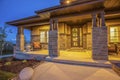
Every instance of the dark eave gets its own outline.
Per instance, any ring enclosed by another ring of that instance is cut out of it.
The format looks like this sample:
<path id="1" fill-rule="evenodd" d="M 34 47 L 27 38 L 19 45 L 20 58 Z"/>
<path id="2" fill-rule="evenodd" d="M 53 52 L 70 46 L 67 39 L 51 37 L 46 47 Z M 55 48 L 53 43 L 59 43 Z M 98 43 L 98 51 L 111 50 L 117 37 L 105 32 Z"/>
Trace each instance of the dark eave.
<path id="1" fill-rule="evenodd" d="M 7 24 L 17 26 L 22 25 L 20 24 L 25 24 L 34 23 L 40 21 L 40 17 L 36 15 L 34 16 L 32 16 L 24 18 L 21 19 L 8 22 L 5 23 Z"/>

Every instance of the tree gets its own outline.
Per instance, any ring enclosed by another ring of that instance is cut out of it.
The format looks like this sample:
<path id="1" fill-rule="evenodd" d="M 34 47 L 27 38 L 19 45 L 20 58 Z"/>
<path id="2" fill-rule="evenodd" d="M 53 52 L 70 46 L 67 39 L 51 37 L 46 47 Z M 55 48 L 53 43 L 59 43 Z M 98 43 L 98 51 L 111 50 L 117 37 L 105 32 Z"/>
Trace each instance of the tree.
<path id="1" fill-rule="evenodd" d="M 0 52 L 1 56 L 3 53 L 3 49 L 4 51 L 5 45 L 11 44 L 10 43 L 6 41 L 7 33 L 11 32 L 9 31 L 7 31 L 7 26 L 3 26 L 5 27 L 0 27 Z"/>

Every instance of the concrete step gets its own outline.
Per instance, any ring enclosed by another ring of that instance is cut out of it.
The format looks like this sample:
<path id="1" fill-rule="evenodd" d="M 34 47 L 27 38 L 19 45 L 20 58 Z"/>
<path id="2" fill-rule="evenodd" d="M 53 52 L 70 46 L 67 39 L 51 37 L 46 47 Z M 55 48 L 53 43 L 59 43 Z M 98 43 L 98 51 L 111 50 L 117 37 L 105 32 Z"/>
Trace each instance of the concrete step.
<path id="1" fill-rule="evenodd" d="M 112 68 L 112 66 L 110 62 L 108 61 L 100 61 L 92 62 L 80 61 L 66 60 L 54 58 L 48 57 L 47 56 L 45 60 L 51 62 L 62 63 L 76 65 L 81 65 L 86 66 L 99 67 L 108 68 Z"/>
<path id="2" fill-rule="evenodd" d="M 112 69 L 120 76 L 120 61 L 111 61 L 112 65 Z"/>

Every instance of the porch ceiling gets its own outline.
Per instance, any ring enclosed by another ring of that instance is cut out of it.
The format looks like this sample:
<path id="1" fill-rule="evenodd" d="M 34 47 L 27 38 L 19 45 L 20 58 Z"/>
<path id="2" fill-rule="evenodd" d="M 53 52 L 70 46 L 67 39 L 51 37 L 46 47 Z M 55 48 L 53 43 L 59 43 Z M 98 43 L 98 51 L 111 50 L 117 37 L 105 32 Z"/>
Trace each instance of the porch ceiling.
<path id="1" fill-rule="evenodd" d="M 120 10 L 120 0 L 105 0 L 104 5 L 106 11 L 109 11 Z"/>
<path id="2" fill-rule="evenodd" d="M 64 22 L 68 24 L 69 25 L 77 24 L 82 25 L 86 23 L 86 22 L 90 22 L 92 19 L 91 20 L 91 15 L 84 15 L 80 16 L 68 17 L 61 18 L 60 17 L 59 22 Z"/>
<path id="3" fill-rule="evenodd" d="M 82 12 L 83 13 L 90 12 L 88 11 L 92 12 L 90 11 L 100 10 L 104 8 L 103 2 L 105 1 L 103 0 L 91 0 L 93 1 L 89 0 L 90 1 L 87 0 L 88 2 L 83 3 L 85 2 L 79 3 L 76 2 L 76 4 L 75 2 L 73 6 L 69 5 L 66 6 L 66 7 L 54 10 L 51 12 L 51 17 L 57 17 L 62 18 L 60 17 L 64 16 L 62 17 L 75 14 L 78 14 Z M 79 1 L 78 0 L 78 2 L 79 2 Z"/>

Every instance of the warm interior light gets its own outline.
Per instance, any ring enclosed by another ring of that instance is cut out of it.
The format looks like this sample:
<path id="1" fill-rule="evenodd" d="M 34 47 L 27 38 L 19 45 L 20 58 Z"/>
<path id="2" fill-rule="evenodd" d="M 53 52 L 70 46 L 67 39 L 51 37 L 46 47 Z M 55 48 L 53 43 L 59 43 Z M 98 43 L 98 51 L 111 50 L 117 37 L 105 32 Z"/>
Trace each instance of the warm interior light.
<path id="1" fill-rule="evenodd" d="M 71 1 L 67 0 L 66 3 L 69 4 L 70 2 Z"/>

